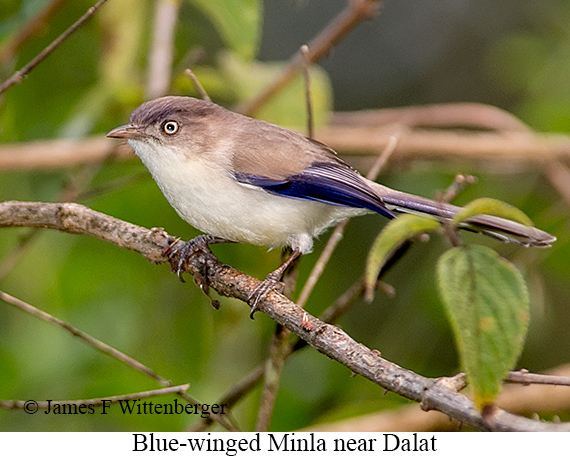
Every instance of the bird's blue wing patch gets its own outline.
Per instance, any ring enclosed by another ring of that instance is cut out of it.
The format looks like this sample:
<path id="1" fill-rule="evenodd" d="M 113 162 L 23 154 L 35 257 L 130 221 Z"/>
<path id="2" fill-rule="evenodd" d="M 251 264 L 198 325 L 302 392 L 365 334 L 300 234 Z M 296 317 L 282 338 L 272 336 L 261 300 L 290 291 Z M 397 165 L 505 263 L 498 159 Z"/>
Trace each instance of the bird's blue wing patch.
<path id="1" fill-rule="evenodd" d="M 285 179 L 279 180 L 245 174 L 236 174 L 236 178 L 239 182 L 256 186 L 274 194 L 290 198 L 317 201 L 335 205 L 368 209 L 383 215 L 391 219 L 395 217 L 386 207 L 370 187 L 350 168 L 334 163 L 316 163 L 309 167 L 299 174 L 290 176 Z"/>

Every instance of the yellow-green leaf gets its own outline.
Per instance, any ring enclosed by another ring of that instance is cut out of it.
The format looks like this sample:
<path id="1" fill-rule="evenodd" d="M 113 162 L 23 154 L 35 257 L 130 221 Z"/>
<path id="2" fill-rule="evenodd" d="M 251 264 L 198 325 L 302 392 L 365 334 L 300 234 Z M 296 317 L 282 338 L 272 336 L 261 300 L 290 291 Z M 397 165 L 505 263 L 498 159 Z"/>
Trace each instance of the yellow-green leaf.
<path id="1" fill-rule="evenodd" d="M 404 214 L 390 221 L 380 233 L 374 242 L 370 251 L 367 261 L 365 277 L 366 297 L 369 302 L 373 297 L 374 290 L 379 273 L 382 267 L 389 258 L 391 253 L 401 245 L 405 241 L 419 234 L 435 230 L 440 226 L 439 222 L 433 219 L 409 214 Z"/>
<path id="2" fill-rule="evenodd" d="M 453 328 L 463 367 L 474 390 L 476 403 L 481 409 L 485 404 L 493 402 L 500 390 L 501 382 L 509 371 L 514 367 L 522 349 L 529 322 L 529 297 L 525 282 L 519 271 L 509 262 L 487 247 L 474 245 L 454 248 L 448 251 L 439 259 L 437 270 L 439 290 Z"/>
<path id="3" fill-rule="evenodd" d="M 208 16 L 225 43 L 229 48 L 236 52 L 243 58 L 249 60 L 253 58 L 257 51 L 261 35 L 262 15 L 262 2 L 259 0 L 190 0 Z"/>
<path id="4" fill-rule="evenodd" d="M 502 201 L 490 198 L 479 198 L 464 206 L 454 217 L 453 222 L 456 225 L 464 221 L 470 217 L 480 214 L 484 214 L 501 217 L 521 223 L 528 226 L 533 226 L 533 224 L 529 217 L 517 208 Z"/>

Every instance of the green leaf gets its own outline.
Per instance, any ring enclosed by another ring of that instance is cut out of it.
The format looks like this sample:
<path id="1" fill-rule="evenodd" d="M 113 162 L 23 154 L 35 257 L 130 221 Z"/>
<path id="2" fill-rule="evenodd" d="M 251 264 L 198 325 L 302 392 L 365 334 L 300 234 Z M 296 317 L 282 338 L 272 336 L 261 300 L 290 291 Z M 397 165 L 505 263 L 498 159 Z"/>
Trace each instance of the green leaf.
<path id="1" fill-rule="evenodd" d="M 480 214 L 484 214 L 496 216 L 516 221 L 528 226 L 533 226 L 532 220 L 517 208 L 502 201 L 490 198 L 480 198 L 473 201 L 463 207 L 454 217 L 453 222 L 456 225 L 464 221 L 470 217 Z"/>
<path id="2" fill-rule="evenodd" d="M 419 234 L 437 229 L 440 225 L 438 221 L 434 219 L 408 214 L 404 214 L 390 221 L 380 233 L 377 237 L 372 246 L 367 260 L 365 276 L 366 299 L 370 301 L 372 300 L 377 279 L 382 267 L 387 261 L 392 253 L 405 241 Z"/>
<path id="3" fill-rule="evenodd" d="M 494 251 L 486 247 L 476 246 L 452 248 L 440 257 L 437 268 L 439 290 L 449 316 L 455 335 L 463 367 L 474 390 L 476 404 L 481 408 L 495 399 L 500 390 L 502 380 L 514 366 L 521 352 L 529 321 L 529 297 L 525 282 L 519 271 L 509 262 L 502 258 Z"/>
<path id="4" fill-rule="evenodd" d="M 262 20 L 262 2 L 259 0 L 190 0 L 210 18 L 224 42 L 228 47 L 236 52 L 243 58 L 250 61 L 256 54 L 260 40 Z"/>

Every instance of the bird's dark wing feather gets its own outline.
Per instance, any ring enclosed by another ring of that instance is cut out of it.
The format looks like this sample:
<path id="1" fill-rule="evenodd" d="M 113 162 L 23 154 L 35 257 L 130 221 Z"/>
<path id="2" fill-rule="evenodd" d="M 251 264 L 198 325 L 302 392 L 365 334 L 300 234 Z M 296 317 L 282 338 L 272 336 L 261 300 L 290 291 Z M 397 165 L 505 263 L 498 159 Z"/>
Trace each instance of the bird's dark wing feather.
<path id="1" fill-rule="evenodd" d="M 283 179 L 273 179 L 261 176 L 256 176 L 236 172 L 235 177 L 239 182 L 256 186 L 274 194 L 290 198 L 317 201 L 334 205 L 361 208 L 367 209 L 381 214 L 391 219 L 395 217 L 386 207 L 374 192 L 355 171 L 343 164 L 327 162 L 328 163 L 315 163 L 305 169 L 300 173 L 289 176 Z"/>

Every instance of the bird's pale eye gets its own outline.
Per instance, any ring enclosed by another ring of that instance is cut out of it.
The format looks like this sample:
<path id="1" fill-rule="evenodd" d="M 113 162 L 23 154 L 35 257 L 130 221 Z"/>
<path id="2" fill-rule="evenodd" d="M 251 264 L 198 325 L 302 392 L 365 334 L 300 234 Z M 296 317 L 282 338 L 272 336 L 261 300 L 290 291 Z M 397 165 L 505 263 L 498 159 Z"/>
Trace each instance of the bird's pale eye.
<path id="1" fill-rule="evenodd" d="M 170 121 L 165 121 L 162 126 L 163 131 L 168 135 L 172 135 L 176 133 L 179 129 L 179 124 L 178 122 L 173 120 L 168 120 Z"/>

